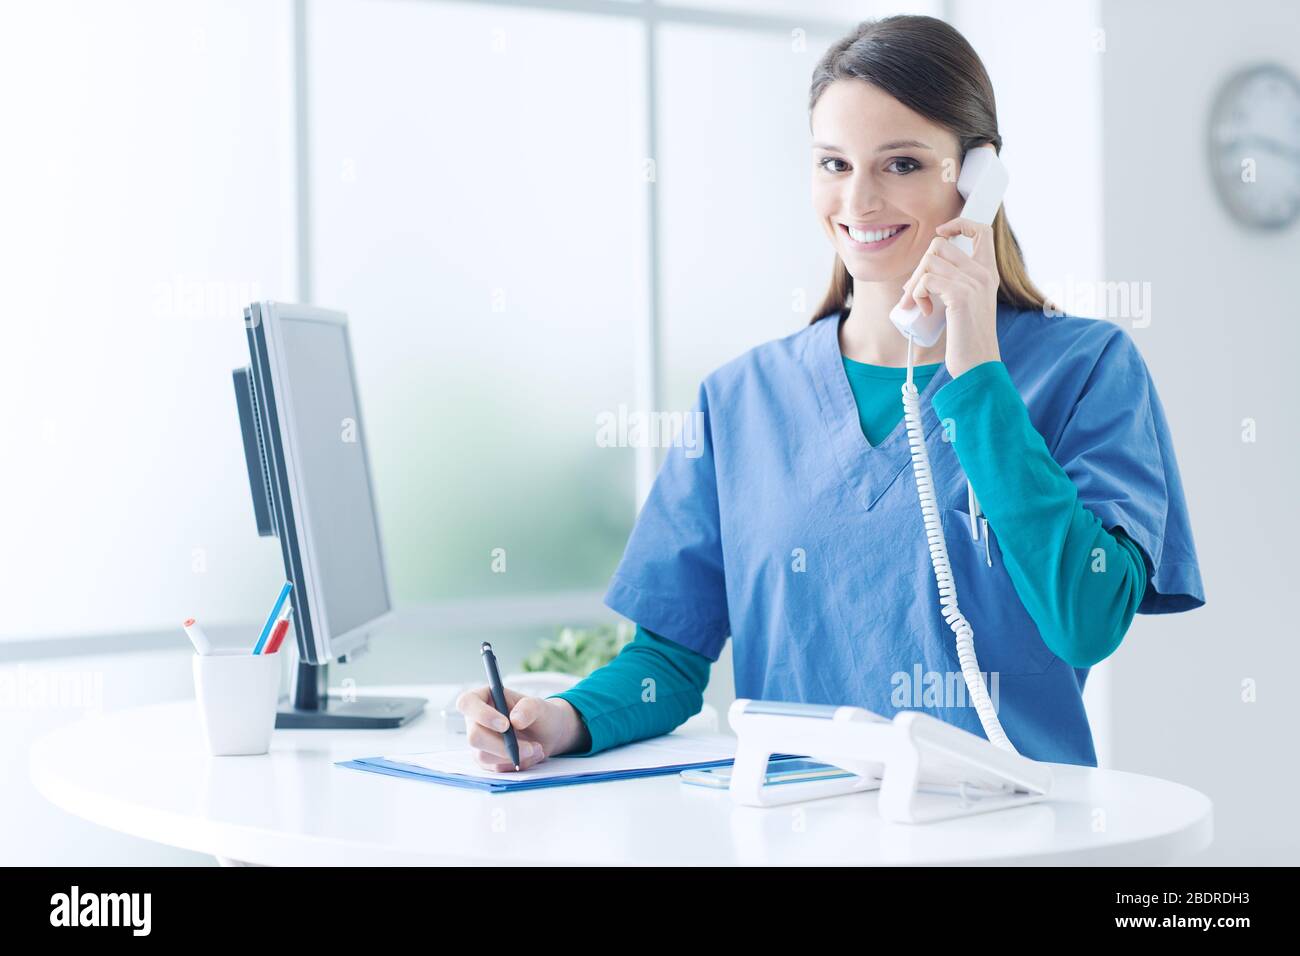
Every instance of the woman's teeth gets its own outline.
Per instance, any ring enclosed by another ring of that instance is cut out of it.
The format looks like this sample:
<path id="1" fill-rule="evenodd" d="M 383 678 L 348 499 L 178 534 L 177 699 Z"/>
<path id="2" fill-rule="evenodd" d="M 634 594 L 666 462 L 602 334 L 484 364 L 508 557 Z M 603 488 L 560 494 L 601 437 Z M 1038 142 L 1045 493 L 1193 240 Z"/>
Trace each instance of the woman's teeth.
<path id="1" fill-rule="evenodd" d="M 881 241 L 895 234 L 902 228 L 901 226 L 880 230 L 861 232 L 850 226 L 846 226 L 848 233 L 855 241 L 863 243 L 871 243 Z"/>

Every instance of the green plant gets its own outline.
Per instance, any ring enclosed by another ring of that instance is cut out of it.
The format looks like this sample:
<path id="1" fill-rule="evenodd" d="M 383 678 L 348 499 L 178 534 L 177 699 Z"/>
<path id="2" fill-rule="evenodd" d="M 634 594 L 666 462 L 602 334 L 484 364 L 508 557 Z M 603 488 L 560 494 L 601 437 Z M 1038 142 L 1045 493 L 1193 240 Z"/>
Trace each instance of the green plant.
<path id="1" fill-rule="evenodd" d="M 584 677 L 613 659 L 635 636 L 635 628 L 628 622 L 621 621 L 614 625 L 598 625 L 586 628 L 561 627 L 556 638 L 542 641 L 538 650 L 523 661 L 524 672 L 553 671 Z"/>

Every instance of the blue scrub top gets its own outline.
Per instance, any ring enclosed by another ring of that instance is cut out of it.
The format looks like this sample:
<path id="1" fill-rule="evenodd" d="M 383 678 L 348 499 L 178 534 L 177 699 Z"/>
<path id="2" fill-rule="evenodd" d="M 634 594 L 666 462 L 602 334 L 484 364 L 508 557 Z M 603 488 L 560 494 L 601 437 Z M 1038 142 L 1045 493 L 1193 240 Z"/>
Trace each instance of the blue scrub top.
<path id="1" fill-rule="evenodd" d="M 736 697 L 863 707 L 884 716 L 915 708 L 985 737 L 962 680 L 953 633 L 942 618 L 902 421 L 878 447 L 864 437 L 838 344 L 844 311 L 747 352 L 706 377 L 695 404 L 705 423 L 698 447 L 670 447 L 604 599 L 608 606 L 647 629 L 714 659 L 732 635 Z M 998 303 L 997 325 L 1001 358 L 1049 450 L 1106 528 L 1122 527 L 1144 552 L 1151 573 L 1138 613 L 1176 613 L 1205 603 L 1199 569 L 1171 435 L 1150 373 L 1127 331 L 1108 321 L 1045 314 Z M 1019 752 L 1037 760 L 1096 766 L 1096 755 L 1081 696 L 1089 668 L 1073 668 L 1050 651 L 1016 593 L 991 534 L 993 568 L 969 532 L 966 479 L 931 405 L 931 397 L 953 379 L 941 366 L 921 396 L 925 434 L 961 609 L 973 627 L 975 651 L 1003 728 Z"/>

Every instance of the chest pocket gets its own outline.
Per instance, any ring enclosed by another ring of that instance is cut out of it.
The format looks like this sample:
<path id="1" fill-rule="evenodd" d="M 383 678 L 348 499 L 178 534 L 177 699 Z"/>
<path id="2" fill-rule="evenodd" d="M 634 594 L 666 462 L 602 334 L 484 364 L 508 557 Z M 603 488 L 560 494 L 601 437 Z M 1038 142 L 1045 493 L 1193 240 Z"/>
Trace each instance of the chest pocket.
<path id="1" fill-rule="evenodd" d="M 1042 639 L 1038 629 L 1017 595 L 1002 557 L 996 535 L 989 534 L 987 559 L 983 535 L 978 542 L 972 540 L 968 513 L 955 509 L 944 509 L 942 513 L 942 522 L 960 610 L 972 627 L 975 653 L 981 672 L 1012 676 L 1040 675 L 1058 660 Z M 959 668 L 954 638 L 949 630 L 946 652 L 954 666 Z"/>

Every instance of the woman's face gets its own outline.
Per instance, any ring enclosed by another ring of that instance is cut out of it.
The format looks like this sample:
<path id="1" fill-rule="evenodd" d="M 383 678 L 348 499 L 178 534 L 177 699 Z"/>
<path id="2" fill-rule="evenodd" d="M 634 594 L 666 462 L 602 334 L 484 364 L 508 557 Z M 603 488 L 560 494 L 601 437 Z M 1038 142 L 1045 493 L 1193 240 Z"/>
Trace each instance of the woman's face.
<path id="1" fill-rule="evenodd" d="M 859 281 L 907 281 L 934 237 L 937 226 L 960 215 L 963 203 L 955 184 L 960 165 L 959 144 L 954 134 L 917 114 L 880 89 L 861 79 L 836 80 L 826 87 L 815 106 L 811 118 L 813 145 L 812 196 L 814 211 L 849 273 Z M 848 230 L 863 231 L 855 238 Z"/>

